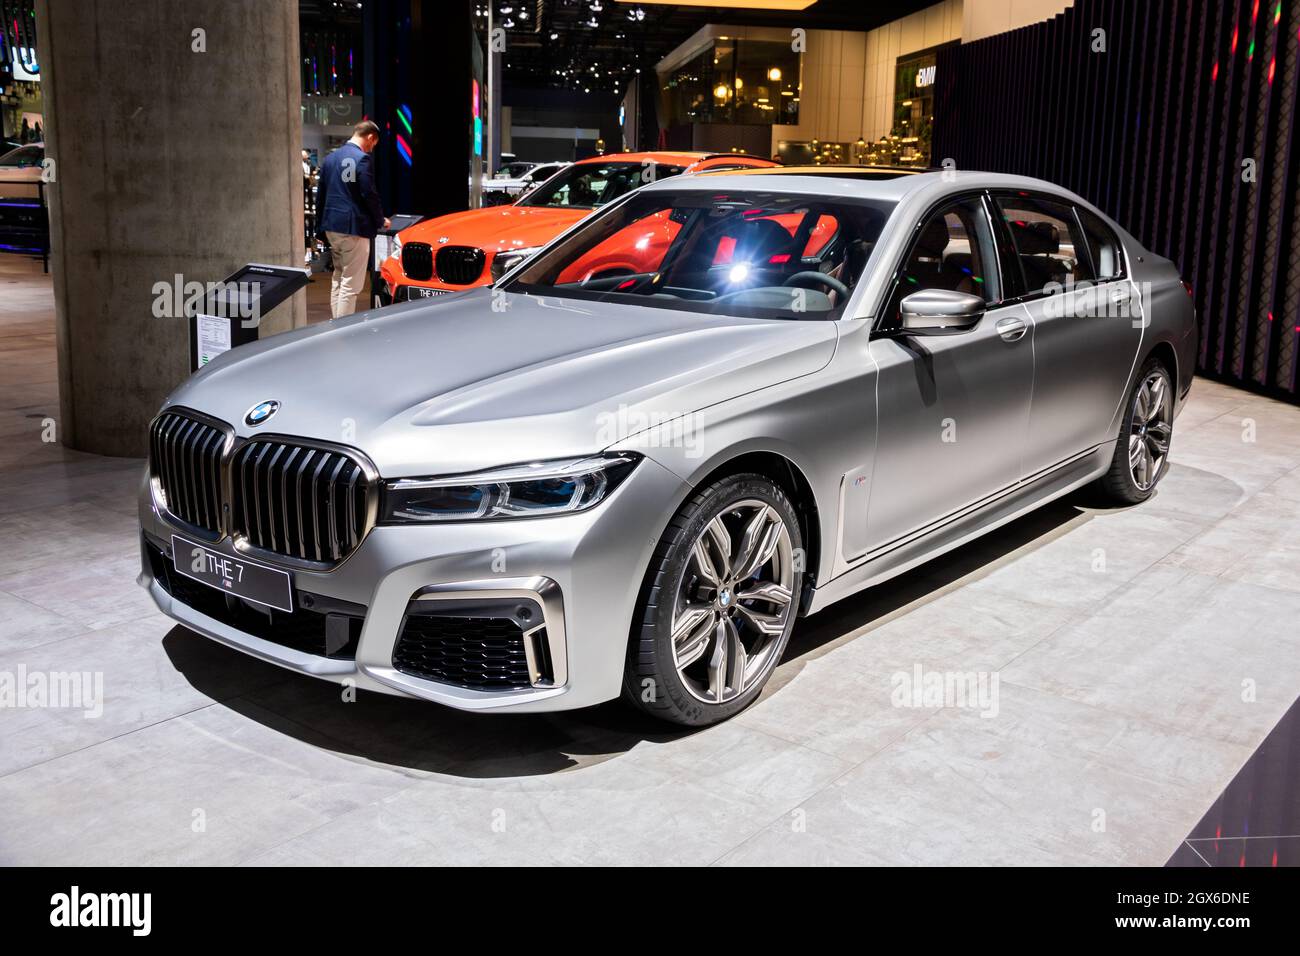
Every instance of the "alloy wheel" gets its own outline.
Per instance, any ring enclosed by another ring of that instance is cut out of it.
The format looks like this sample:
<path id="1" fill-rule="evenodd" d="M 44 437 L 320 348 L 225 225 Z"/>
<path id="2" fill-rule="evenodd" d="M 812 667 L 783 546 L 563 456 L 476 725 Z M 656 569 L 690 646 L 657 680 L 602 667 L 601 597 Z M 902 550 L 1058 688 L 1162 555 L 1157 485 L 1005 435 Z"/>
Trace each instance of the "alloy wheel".
<path id="1" fill-rule="evenodd" d="M 1147 375 L 1134 395 L 1129 443 L 1129 460 L 1130 472 L 1135 485 L 1142 493 L 1150 490 L 1158 478 L 1169 451 L 1172 429 L 1172 403 L 1168 379 L 1162 371 L 1153 371 Z"/>
<path id="2" fill-rule="evenodd" d="M 675 667 L 684 686 L 695 698 L 714 705 L 732 701 L 761 681 L 775 664 L 793 608 L 794 559 L 790 532 L 782 515 L 766 501 L 747 499 L 728 506 L 704 526 L 693 545 L 676 595 L 671 631 Z"/>

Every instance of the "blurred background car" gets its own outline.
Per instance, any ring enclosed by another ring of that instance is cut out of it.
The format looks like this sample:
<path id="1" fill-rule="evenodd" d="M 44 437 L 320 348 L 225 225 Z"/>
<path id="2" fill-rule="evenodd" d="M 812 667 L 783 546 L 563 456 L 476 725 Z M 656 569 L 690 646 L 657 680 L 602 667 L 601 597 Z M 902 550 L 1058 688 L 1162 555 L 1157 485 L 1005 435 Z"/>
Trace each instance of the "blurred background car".
<path id="1" fill-rule="evenodd" d="M 571 164 L 567 162 L 539 163 L 519 163 L 511 163 L 501 169 L 496 177 L 482 181 L 483 205 L 500 205 L 507 204 L 528 193 Z"/>
<path id="2" fill-rule="evenodd" d="M 43 164 L 45 153 L 44 143 L 33 143 L 16 148 L 0 156 L 0 198 L 39 198 L 39 185 L 44 168 Z"/>

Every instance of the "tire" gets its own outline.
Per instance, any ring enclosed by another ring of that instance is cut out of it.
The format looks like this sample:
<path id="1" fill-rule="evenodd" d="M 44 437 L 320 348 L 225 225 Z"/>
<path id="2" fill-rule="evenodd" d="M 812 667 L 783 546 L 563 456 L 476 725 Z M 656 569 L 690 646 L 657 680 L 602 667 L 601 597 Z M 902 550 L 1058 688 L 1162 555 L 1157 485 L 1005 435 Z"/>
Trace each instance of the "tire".
<path id="1" fill-rule="evenodd" d="M 634 705 L 655 717 L 681 725 L 699 727 L 725 720 L 749 705 L 759 694 L 783 654 L 795 621 L 802 582 L 802 540 L 796 510 L 783 490 L 765 476 L 749 473 L 725 477 L 703 488 L 684 503 L 665 530 L 651 560 L 632 624 L 624 680 L 624 696 Z M 752 575 L 744 573 L 761 558 Z M 679 642 L 672 637 L 675 624 L 679 631 Z"/>
<path id="2" fill-rule="evenodd" d="M 1143 366 L 1126 399 L 1125 412 L 1109 470 L 1098 482 L 1099 489 L 1110 499 L 1121 504 L 1136 504 L 1148 499 L 1169 467 L 1168 455 L 1172 437 L 1174 388 L 1169 371 L 1158 359 L 1150 358 Z M 1160 390 L 1156 407 L 1152 409 L 1153 389 Z"/>

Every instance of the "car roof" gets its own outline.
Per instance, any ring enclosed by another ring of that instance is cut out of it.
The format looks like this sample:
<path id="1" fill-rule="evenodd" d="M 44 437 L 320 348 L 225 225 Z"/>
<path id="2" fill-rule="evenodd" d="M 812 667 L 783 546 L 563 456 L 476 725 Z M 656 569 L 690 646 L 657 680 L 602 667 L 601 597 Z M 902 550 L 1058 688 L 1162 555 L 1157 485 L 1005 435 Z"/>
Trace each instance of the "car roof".
<path id="1" fill-rule="evenodd" d="M 606 162 L 622 162 L 639 163 L 647 161 L 658 163 L 689 166 L 704 160 L 726 157 L 742 159 L 764 159 L 748 154 L 728 152 L 690 151 L 649 151 L 606 154 L 578 160 L 576 164 L 586 164 Z"/>
<path id="2" fill-rule="evenodd" d="M 757 167 L 750 169 L 733 171 L 738 175 L 789 175 L 839 177 L 869 179 L 886 179 L 923 173 L 930 170 L 913 167 L 874 165 L 794 165 L 790 166 Z M 712 176 L 726 175 L 729 171 L 705 171 L 699 175 Z"/>
<path id="3" fill-rule="evenodd" d="M 924 203 L 951 193 L 979 189 L 998 189 L 1043 191 L 1095 209 L 1093 205 L 1069 190 L 1048 181 L 1015 175 L 958 170 L 915 172 L 900 172 L 896 175 L 881 175 L 814 172 L 830 167 L 781 167 L 774 169 L 731 171 L 667 179 L 641 187 L 641 191 L 684 190 L 721 190 L 752 191 L 761 184 L 762 191 L 801 194 L 815 193 L 829 197 L 878 199 L 898 203 L 915 200 Z"/>

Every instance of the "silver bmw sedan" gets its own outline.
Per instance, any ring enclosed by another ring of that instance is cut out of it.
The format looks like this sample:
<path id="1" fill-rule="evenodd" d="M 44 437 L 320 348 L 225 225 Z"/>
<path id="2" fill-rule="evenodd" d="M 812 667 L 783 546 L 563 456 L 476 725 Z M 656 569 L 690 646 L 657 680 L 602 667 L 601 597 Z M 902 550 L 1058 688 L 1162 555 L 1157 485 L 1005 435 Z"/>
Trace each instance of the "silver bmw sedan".
<path id="1" fill-rule="evenodd" d="M 140 499 L 142 583 L 164 613 L 204 636 L 296 672 L 468 710 L 524 713 L 583 707 L 618 697 L 671 722 L 698 726 L 727 718 L 753 702 L 776 667 L 798 618 L 924 562 L 1089 482 L 1122 504 L 1147 500 L 1167 469 L 1173 425 L 1192 382 L 1196 333 L 1191 299 L 1176 270 L 1083 199 L 1043 181 L 979 173 L 780 169 L 669 179 L 640 188 L 584 220 L 489 287 L 371 312 L 269 338 L 225 354 L 177 388 L 152 424 L 150 465 Z"/>

